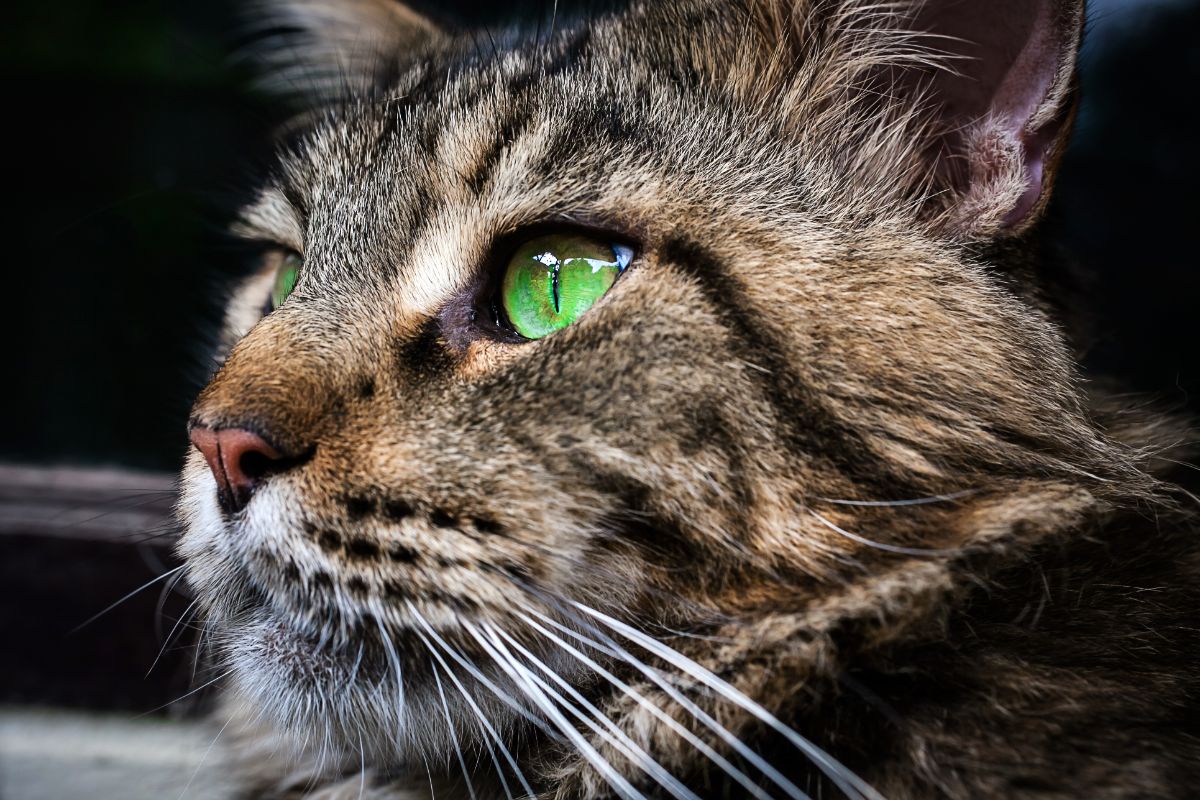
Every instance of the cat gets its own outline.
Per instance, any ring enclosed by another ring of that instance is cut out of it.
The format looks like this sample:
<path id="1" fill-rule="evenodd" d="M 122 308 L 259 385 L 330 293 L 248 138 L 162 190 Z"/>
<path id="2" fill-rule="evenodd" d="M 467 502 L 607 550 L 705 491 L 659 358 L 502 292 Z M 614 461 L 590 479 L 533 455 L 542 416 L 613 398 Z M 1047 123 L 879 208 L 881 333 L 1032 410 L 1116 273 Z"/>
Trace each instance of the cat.
<path id="1" fill-rule="evenodd" d="M 1085 12 L 1078 0 L 663 0 L 499 36 L 451 32 L 402 5 L 382 0 L 278 0 L 264 6 L 269 34 L 259 55 L 269 83 L 306 103 L 235 231 L 264 255 L 230 300 L 218 369 L 194 405 L 179 511 L 185 532 L 179 545 L 222 693 L 219 740 L 248 797 L 412 798 L 1185 797 L 1200 780 L 1196 607 L 1200 607 L 1194 503 L 1173 469 L 1186 455 L 1187 423 L 1082 379 L 1072 333 L 1075 302 L 1058 285 L 1064 266 L 1041 225 L 1077 102 L 1075 63 Z"/>

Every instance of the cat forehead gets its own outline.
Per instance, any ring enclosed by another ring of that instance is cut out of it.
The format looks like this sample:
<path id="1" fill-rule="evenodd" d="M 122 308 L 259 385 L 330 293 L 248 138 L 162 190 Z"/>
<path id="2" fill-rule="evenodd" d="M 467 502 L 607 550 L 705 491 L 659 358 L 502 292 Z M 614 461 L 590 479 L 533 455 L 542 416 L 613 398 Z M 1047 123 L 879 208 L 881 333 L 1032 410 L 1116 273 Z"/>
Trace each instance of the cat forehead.
<path id="1" fill-rule="evenodd" d="M 409 246 L 422 230 L 437 229 L 438 212 L 454 206 L 460 215 L 471 208 L 498 233 L 561 216 L 603 214 L 618 210 L 651 212 L 666 197 L 702 199 L 721 193 L 752 201 L 754 194 L 796 195 L 797 175 L 789 165 L 790 143 L 776 140 L 758 120 L 747 119 L 701 95 L 687 93 L 644 70 L 630 69 L 616 75 L 587 63 L 580 67 L 545 75 L 538 66 L 509 62 L 469 68 L 442 78 L 441 89 L 414 97 L 398 91 L 383 99 L 346 103 L 309 128 L 284 154 L 273 185 L 241 216 L 269 226 L 283 219 L 282 204 L 295 207 L 286 229 L 305 231 L 309 248 L 322 246 L 316 239 L 353 232 L 385 237 L 376 245 L 389 248 Z M 694 192 L 697 184 L 708 184 L 709 192 Z M 689 183 L 673 192 L 670 183 Z"/>
<path id="2" fill-rule="evenodd" d="M 703 140 L 706 115 L 668 109 L 665 101 L 622 80 L 587 70 L 531 77 L 528 67 L 507 62 L 464 70 L 443 79 L 439 89 L 416 97 L 397 91 L 381 99 L 348 103 L 330 111 L 284 150 L 273 180 L 242 213 L 243 232 L 275 239 L 312 257 L 349 256 L 348 248 L 391 253 L 408 249 L 429 234 L 451 234 L 460 241 L 474 226 L 498 236 L 525 225 L 566 217 L 632 209 L 657 190 L 664 174 L 681 171 L 667 162 L 683 160 L 682 143 Z"/>

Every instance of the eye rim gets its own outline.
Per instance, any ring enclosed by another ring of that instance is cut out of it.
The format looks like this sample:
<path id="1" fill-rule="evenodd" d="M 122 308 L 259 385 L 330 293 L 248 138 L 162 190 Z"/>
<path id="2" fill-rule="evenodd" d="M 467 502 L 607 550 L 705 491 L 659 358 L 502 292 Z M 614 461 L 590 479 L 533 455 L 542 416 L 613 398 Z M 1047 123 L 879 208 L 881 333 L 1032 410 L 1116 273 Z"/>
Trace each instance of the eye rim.
<path id="1" fill-rule="evenodd" d="M 303 254 L 292 247 L 276 244 L 269 244 L 263 256 L 264 266 L 263 271 L 270 279 L 268 294 L 263 304 L 262 313 L 264 317 L 277 311 L 294 293 L 303 274 L 304 260 Z M 281 301 L 276 305 L 276 296 L 280 272 L 293 258 L 296 262 L 296 275 L 291 287 Z"/>
<path id="2" fill-rule="evenodd" d="M 556 220 L 523 227 L 498 238 L 493 244 L 483 272 L 484 277 L 478 293 L 475 311 L 476 325 L 496 341 L 511 344 L 526 344 L 548 338 L 558 330 L 537 339 L 528 338 L 518 333 L 504 310 L 502 287 L 508 267 L 519 250 L 533 240 L 553 235 L 568 237 L 583 237 L 611 247 L 617 256 L 617 247 L 629 251 L 628 260 L 607 291 L 596 300 L 596 304 L 611 294 L 625 276 L 639 264 L 642 251 L 640 243 L 633 237 L 613 227 L 581 224 Z M 563 328 L 575 327 L 576 321 Z"/>

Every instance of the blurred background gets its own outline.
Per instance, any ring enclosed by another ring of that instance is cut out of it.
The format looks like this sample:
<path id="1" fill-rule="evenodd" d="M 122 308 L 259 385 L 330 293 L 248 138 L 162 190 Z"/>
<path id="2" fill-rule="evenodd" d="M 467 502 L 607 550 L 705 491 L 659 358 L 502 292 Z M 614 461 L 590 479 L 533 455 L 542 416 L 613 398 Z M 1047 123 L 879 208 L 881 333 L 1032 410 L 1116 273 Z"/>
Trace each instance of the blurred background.
<path id="1" fill-rule="evenodd" d="M 246 268 L 222 233 L 233 207 L 270 154 L 270 134 L 284 110 L 256 92 L 230 55 L 238 46 L 239 3 L 229 0 L 62 0 L 52 3 L 16 0 L 0 29 L 0 66 L 6 79 L 9 201 L 4 239 L 3 370 L 0 417 L 0 668 L 0 790 L 5 797 L 36 790 L 6 781 L 23 762 L 27 771 L 48 767 L 13 756 L 36 728 L 52 740 L 68 733 L 26 716 L 33 707 L 119 710 L 122 719 L 155 709 L 194 685 L 190 630 L 171 630 L 187 600 L 156 584 L 76 633 L 71 630 L 119 598 L 169 569 L 171 476 L 184 454 L 186 410 L 210 368 L 207 355 L 228 281 Z M 1100 337 L 1087 359 L 1091 371 L 1118 374 L 1133 389 L 1195 411 L 1200 381 L 1196 307 L 1200 278 L 1193 237 L 1200 214 L 1200 155 L 1196 95 L 1200 80 L 1200 0 L 1093 0 L 1082 67 L 1084 102 L 1049 219 L 1055 236 L 1094 276 L 1082 301 L 1099 320 Z M 551 2 L 497 3 L 446 0 L 412 4 L 450 25 L 493 26 L 546 12 Z M 154 712 L 149 718 L 196 708 L 187 700 Z M 559 14 L 580 5 L 562 1 Z"/>

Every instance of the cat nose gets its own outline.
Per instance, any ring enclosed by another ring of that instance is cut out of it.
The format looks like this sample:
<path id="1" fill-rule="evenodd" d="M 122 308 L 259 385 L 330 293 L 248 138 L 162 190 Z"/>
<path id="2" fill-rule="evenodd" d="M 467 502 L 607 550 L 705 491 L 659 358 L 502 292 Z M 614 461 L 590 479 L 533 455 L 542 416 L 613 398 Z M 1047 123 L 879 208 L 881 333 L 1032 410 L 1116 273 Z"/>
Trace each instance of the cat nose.
<path id="1" fill-rule="evenodd" d="M 287 458 L 256 433 L 242 428 L 226 428 L 217 430 L 194 424 L 189 433 L 191 442 L 203 455 L 217 483 L 219 503 L 224 511 L 231 514 L 243 509 L 249 501 L 254 491 L 268 475 L 282 471 L 296 461 Z"/>

